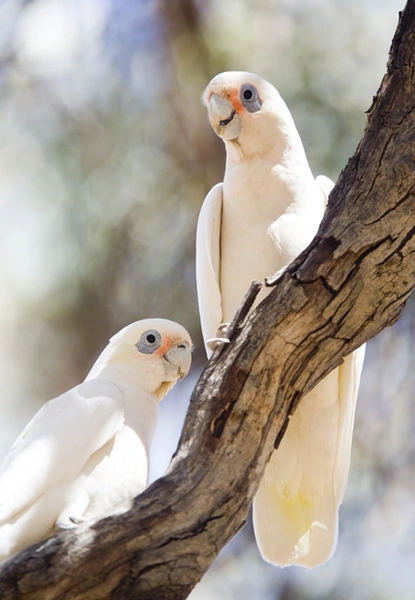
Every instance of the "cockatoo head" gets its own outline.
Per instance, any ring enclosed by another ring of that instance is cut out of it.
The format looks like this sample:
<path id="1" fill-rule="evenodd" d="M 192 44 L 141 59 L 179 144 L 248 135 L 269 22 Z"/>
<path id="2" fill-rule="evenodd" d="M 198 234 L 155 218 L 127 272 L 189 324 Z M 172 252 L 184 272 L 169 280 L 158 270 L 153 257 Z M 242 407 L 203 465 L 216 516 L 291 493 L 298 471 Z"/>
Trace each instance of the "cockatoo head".
<path id="1" fill-rule="evenodd" d="M 110 375 L 112 381 L 116 384 L 117 374 L 129 382 L 153 394 L 161 400 L 178 379 L 182 379 L 190 370 L 192 343 L 190 337 L 185 328 L 174 322 L 164 319 L 145 319 L 133 323 L 127 326 L 111 338 L 109 344 L 99 357 L 87 378 Z"/>
<path id="2" fill-rule="evenodd" d="M 294 126 L 290 112 L 276 89 L 264 79 L 252 73 L 235 71 L 221 73 L 213 78 L 207 87 L 203 95 L 203 102 L 207 106 L 210 122 L 216 134 L 224 140 L 227 147 L 233 144 L 238 145 L 245 156 L 264 155 L 276 145 Z"/>

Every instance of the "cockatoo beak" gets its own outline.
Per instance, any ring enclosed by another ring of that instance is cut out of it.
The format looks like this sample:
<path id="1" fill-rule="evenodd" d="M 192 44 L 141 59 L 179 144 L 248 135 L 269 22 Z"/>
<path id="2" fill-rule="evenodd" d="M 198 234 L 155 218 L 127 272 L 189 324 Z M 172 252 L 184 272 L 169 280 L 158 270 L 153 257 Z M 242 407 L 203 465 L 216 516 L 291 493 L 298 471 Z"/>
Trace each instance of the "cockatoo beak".
<path id="1" fill-rule="evenodd" d="M 221 97 L 216 94 L 212 94 L 207 105 L 209 115 L 209 119 L 212 127 L 218 136 L 228 140 L 232 140 L 239 137 L 241 130 L 241 118 L 230 101 Z"/>
<path id="2" fill-rule="evenodd" d="M 164 358 L 174 369 L 175 374 L 175 378 L 183 379 L 186 376 L 190 369 L 191 363 L 191 349 L 189 345 L 184 342 L 180 342 L 180 343 L 172 347 L 164 354 Z"/>

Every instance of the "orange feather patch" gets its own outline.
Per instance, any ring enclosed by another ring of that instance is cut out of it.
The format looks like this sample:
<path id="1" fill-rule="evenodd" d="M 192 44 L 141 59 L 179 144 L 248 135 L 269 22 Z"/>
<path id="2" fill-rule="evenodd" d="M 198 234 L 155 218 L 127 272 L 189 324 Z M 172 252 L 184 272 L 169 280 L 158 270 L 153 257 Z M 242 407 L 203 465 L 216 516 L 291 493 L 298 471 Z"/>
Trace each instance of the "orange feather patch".
<path id="1" fill-rule="evenodd" d="M 228 98 L 231 102 L 236 112 L 239 113 L 243 112 L 245 110 L 240 100 L 239 95 L 239 89 L 236 87 L 232 87 L 231 89 L 230 87 L 228 94 Z"/>
<path id="2" fill-rule="evenodd" d="M 162 343 L 161 345 L 154 354 L 157 356 L 163 356 L 172 346 L 174 342 L 171 338 L 170 336 L 163 336 Z"/>
<path id="3" fill-rule="evenodd" d="M 162 356 L 171 348 L 176 344 L 178 344 L 182 338 L 178 335 L 165 335 L 162 339 L 162 344 L 154 354 L 154 355 L 158 356 Z"/>

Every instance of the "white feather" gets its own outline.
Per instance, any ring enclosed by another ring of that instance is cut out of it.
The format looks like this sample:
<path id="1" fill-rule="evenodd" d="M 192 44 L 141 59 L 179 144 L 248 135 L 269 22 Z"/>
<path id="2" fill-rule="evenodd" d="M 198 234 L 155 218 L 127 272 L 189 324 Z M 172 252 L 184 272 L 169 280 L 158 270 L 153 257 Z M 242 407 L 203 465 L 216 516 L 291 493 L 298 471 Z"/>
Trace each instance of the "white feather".
<path id="1" fill-rule="evenodd" d="M 220 253 L 220 238 L 222 203 L 222 184 L 216 184 L 208 194 L 204 202 L 199 216 L 197 228 L 196 265 L 196 275 L 202 332 L 205 340 L 213 338 L 216 334 L 217 328 L 222 319 L 221 296 L 219 285 Z M 207 353 L 211 353 L 210 349 L 206 347 Z"/>
<path id="2" fill-rule="evenodd" d="M 220 183 L 209 193 L 202 208 L 197 233 L 197 277 L 199 308 L 205 340 L 213 336 L 220 323 L 231 320 L 253 279 L 261 280 L 288 265 L 314 238 L 323 215 L 333 182 L 323 176 L 313 179 L 300 138 L 288 109 L 276 90 L 267 82 L 253 74 L 231 72 L 219 75 L 210 82 L 204 95 L 213 128 L 224 139 L 227 155 L 223 187 Z M 302 400 L 291 420 L 278 450 L 273 452 L 254 500 L 254 528 L 259 548 L 265 560 L 280 566 L 294 564 L 312 567 L 327 560 L 334 550 L 337 538 L 337 515 L 347 481 L 356 399 L 364 352 L 362 348 L 345 359 L 344 364 L 333 372 Z M 260 110 L 245 111 L 240 90 L 245 83 L 256 87 L 260 100 Z M 238 139 L 226 134 L 226 123 L 232 116 L 233 131 L 238 131 Z M 265 287 L 258 298 L 257 303 L 270 291 Z M 216 100 L 211 113 L 209 102 L 212 97 Z"/>
<path id="3" fill-rule="evenodd" d="M 0 469 L 0 522 L 7 521 L 40 496 L 46 489 L 55 488 L 64 481 L 72 480 L 81 470 L 89 457 L 115 435 L 124 423 L 123 395 L 112 383 L 100 380 L 93 380 L 81 384 L 58 397 L 46 403 L 25 428 L 13 445 Z M 20 482 L 17 487 L 14 482 Z"/>
<path id="4" fill-rule="evenodd" d="M 122 504 L 142 492 L 147 484 L 149 452 L 157 421 L 159 401 L 176 381 L 187 373 L 190 367 L 191 340 L 185 329 L 176 323 L 162 319 L 148 319 L 131 324 L 113 337 L 92 368 L 85 382 L 45 404 L 23 431 L 12 447 L 0 468 L 0 560 L 52 534 L 55 528 L 72 528 L 81 520 L 99 518 L 113 513 Z M 155 341 L 153 346 L 145 339 L 148 332 Z"/>

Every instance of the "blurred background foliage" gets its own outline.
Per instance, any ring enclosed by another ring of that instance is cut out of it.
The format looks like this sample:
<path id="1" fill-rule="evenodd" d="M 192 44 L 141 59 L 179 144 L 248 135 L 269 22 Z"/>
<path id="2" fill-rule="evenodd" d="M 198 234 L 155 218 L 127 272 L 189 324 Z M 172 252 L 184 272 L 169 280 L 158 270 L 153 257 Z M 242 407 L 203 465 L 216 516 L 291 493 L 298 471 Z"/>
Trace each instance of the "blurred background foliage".
<path id="1" fill-rule="evenodd" d="M 196 344 L 193 372 L 163 404 L 153 452 L 152 479 L 163 472 L 176 445 L 191 390 L 205 360 L 198 321 L 194 269 L 194 243 L 197 214 L 207 191 L 223 177 L 224 147 L 210 129 L 200 95 L 211 78 L 223 70 L 253 70 L 275 84 L 290 107 L 304 143 L 313 171 L 336 179 L 362 136 L 367 110 L 385 71 L 388 50 L 404 0 L 225 0 L 0 0 L 0 327 L 0 459 L 24 425 L 44 401 L 80 382 L 111 335 L 131 321 L 155 315 L 176 320 L 187 326 Z M 298 568 L 278 569 L 262 562 L 254 543 L 250 523 L 227 546 L 191 596 L 192 600 L 396 600 L 412 600 L 415 596 L 414 408 L 415 372 L 415 306 L 411 299 L 400 321 L 369 343 L 357 413 L 350 481 L 340 516 L 339 546 L 332 560 L 311 572 Z"/>

